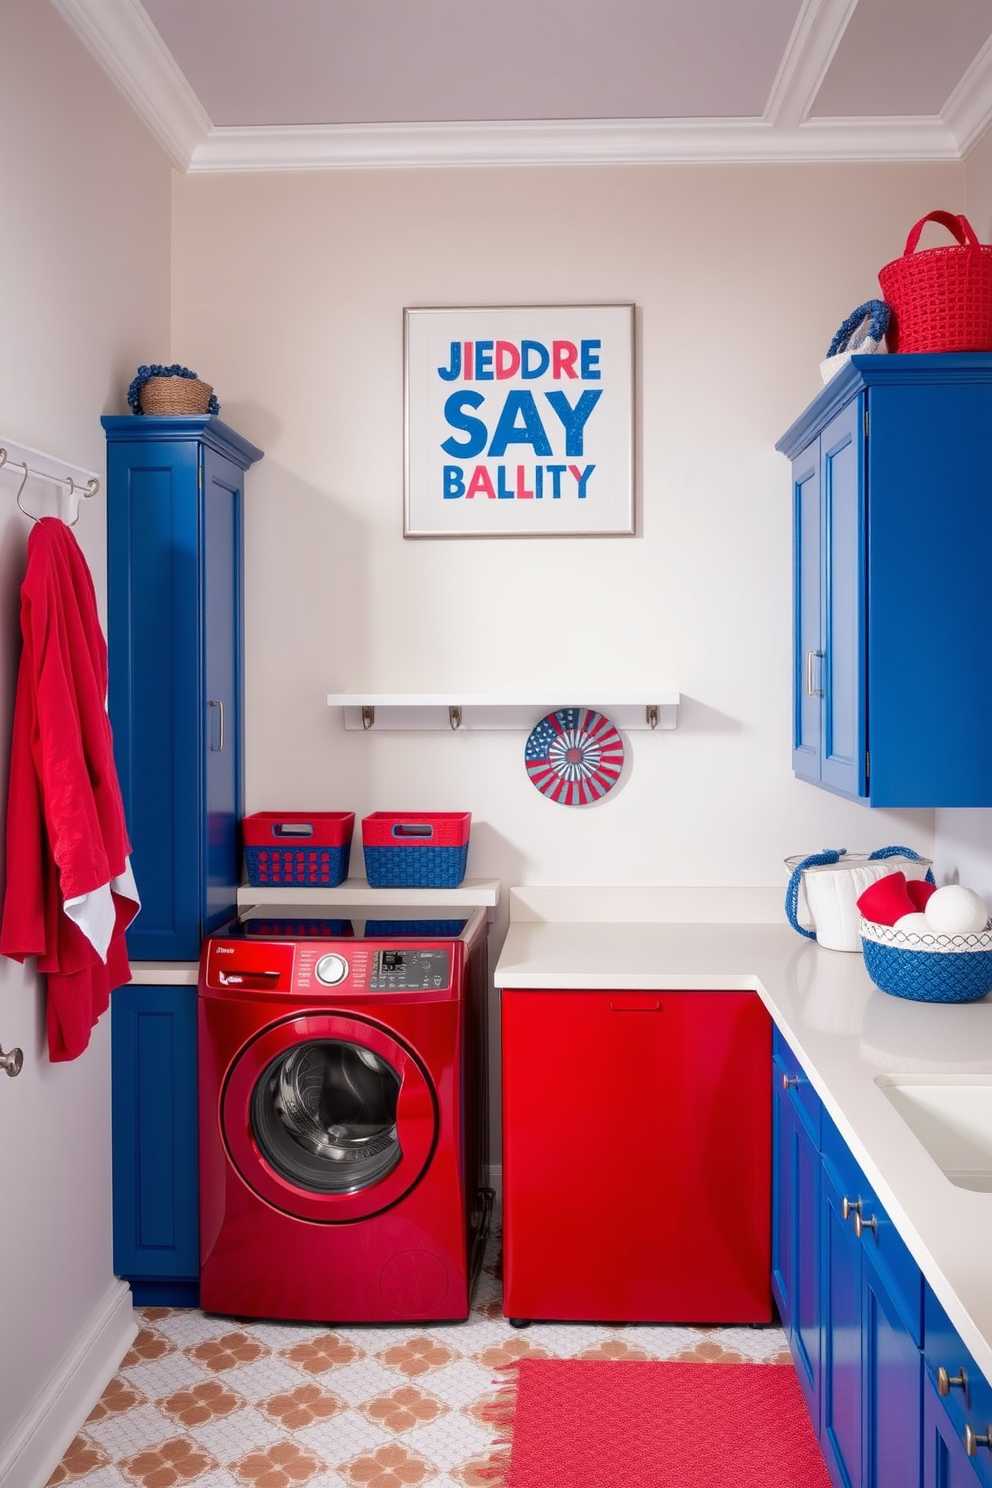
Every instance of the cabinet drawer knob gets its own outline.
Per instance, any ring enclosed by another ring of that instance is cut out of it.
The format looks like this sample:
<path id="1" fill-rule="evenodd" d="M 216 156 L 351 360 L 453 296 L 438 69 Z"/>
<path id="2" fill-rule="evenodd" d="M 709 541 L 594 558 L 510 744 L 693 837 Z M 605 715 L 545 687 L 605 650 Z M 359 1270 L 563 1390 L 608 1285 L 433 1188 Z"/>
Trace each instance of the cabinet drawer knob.
<path id="1" fill-rule="evenodd" d="M 967 1379 L 964 1367 L 960 1368 L 958 1374 L 950 1377 L 944 1366 L 939 1366 L 936 1372 L 936 1385 L 939 1396 L 948 1396 L 952 1387 L 958 1387 L 963 1390 L 967 1390 Z"/>
<path id="2" fill-rule="evenodd" d="M 860 1212 L 860 1200 L 859 1202 L 859 1209 L 854 1215 L 854 1229 L 856 1237 L 860 1239 L 865 1230 L 871 1230 L 877 1241 L 878 1235 L 878 1229 L 877 1220 L 875 1216 L 865 1219 Z"/>
<path id="3" fill-rule="evenodd" d="M 970 1425 L 965 1425 L 964 1440 L 967 1455 L 971 1457 L 977 1456 L 978 1446 L 992 1447 L 992 1426 L 987 1426 L 985 1435 L 977 1435 Z"/>
<path id="4" fill-rule="evenodd" d="M 860 1214 L 861 1199 L 851 1200 L 845 1196 L 842 1198 L 841 1209 L 842 1219 L 847 1220 L 852 1217 Z"/>
<path id="5" fill-rule="evenodd" d="M 783 1073 L 781 1079 L 782 1089 L 787 1091 L 791 1088 L 797 1087 L 801 1082 L 800 1076 L 790 1076 Z"/>

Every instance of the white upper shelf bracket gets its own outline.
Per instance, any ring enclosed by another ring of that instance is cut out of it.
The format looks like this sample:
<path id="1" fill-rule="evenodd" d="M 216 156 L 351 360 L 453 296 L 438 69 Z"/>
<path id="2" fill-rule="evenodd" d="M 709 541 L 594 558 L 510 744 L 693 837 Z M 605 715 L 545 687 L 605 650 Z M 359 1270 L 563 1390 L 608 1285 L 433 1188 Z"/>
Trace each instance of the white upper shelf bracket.
<path id="1" fill-rule="evenodd" d="M 328 706 L 342 710 L 345 730 L 475 731 L 530 730 L 548 713 L 563 708 L 588 707 L 604 714 L 618 728 L 629 731 L 671 730 L 677 727 L 680 693 L 668 690 L 589 697 L 577 703 L 574 693 L 559 701 L 548 701 L 548 693 L 505 696 L 481 694 L 328 694 Z"/>

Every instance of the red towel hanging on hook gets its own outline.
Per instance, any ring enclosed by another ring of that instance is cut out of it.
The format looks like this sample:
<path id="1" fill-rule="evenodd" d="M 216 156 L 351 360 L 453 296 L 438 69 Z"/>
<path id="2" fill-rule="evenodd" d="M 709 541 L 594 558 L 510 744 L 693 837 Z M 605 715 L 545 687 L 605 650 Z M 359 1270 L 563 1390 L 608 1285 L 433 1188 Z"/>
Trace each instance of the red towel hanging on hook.
<path id="1" fill-rule="evenodd" d="M 19 961 L 36 954 L 39 971 L 47 974 L 47 1026 L 50 1060 L 72 1060 L 87 1047 L 92 1028 L 109 1004 L 110 989 L 131 980 L 123 933 L 140 906 L 129 864 L 130 851 L 107 714 L 107 646 L 99 623 L 92 577 L 72 531 L 55 517 L 37 519 L 28 538 L 26 571 L 21 590 L 22 651 L 15 698 L 7 818 L 7 877 L 0 933 L 0 953 Z"/>

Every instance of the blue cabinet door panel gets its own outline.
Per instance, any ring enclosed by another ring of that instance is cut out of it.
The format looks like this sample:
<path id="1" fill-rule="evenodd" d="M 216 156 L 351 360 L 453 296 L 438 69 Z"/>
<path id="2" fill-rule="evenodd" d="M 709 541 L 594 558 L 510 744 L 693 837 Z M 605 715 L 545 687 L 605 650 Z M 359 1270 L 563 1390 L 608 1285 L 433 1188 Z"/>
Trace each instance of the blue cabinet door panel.
<path id="1" fill-rule="evenodd" d="M 194 444 L 167 451 L 138 444 L 110 444 L 108 452 L 108 589 L 109 703 L 124 804 L 133 848 L 132 862 L 143 905 L 126 937 L 132 959 L 189 959 L 199 952 L 183 928 L 194 918 L 198 922 L 198 819 L 201 807 L 196 762 L 197 719 L 188 706 L 189 679 L 197 677 L 197 595 L 198 546 L 195 508 L 184 495 L 197 480 L 197 452 Z"/>
<path id="2" fill-rule="evenodd" d="M 797 1123 L 793 1139 L 793 1164 L 796 1212 L 793 1304 L 794 1314 L 792 1333 L 794 1354 L 800 1383 L 812 1420 L 817 1423 L 820 1415 L 821 1369 L 823 1310 L 820 1276 L 819 1219 L 821 1208 L 821 1167 L 818 1154 L 803 1126 Z"/>
<path id="3" fill-rule="evenodd" d="M 826 428 L 820 439 L 825 567 L 821 629 L 824 650 L 823 719 L 821 782 L 829 788 L 854 796 L 865 794 L 865 731 L 863 669 L 864 644 L 861 597 L 864 566 L 862 482 L 862 410 L 857 400 Z"/>
<path id="4" fill-rule="evenodd" d="M 849 1219 L 844 1216 L 843 1199 L 826 1168 L 822 1177 L 823 1207 L 821 1234 L 821 1276 L 824 1331 L 823 1335 L 822 1434 L 827 1464 L 836 1488 L 862 1488 L 864 1377 L 860 1248 Z"/>
<path id="5" fill-rule="evenodd" d="M 869 480 L 871 485 L 871 558 L 868 609 L 873 661 L 869 681 L 872 744 L 880 772 L 871 789 L 881 804 L 984 805 L 992 804 L 992 759 L 985 744 L 992 723 L 990 689 L 975 685 L 978 658 L 992 650 L 992 622 L 984 598 L 988 583 L 987 555 L 992 549 L 992 385 L 873 388 L 870 394 Z M 921 679 L 933 679 L 933 698 L 921 696 Z M 913 622 L 917 603 L 922 624 Z M 907 646 L 907 619 L 913 639 Z"/>
<path id="6" fill-rule="evenodd" d="M 821 1305 L 820 1301 L 818 1237 L 820 1198 L 820 1157 L 815 1132 L 819 1131 L 819 1101 L 791 1054 L 776 1037 L 773 1067 L 773 1263 L 772 1286 L 799 1380 L 814 1427 L 819 1426 Z"/>
<path id="7" fill-rule="evenodd" d="M 821 547 L 820 489 L 818 451 L 815 446 L 812 461 L 807 451 L 793 466 L 794 598 L 795 634 L 793 689 L 794 709 L 793 768 L 798 777 L 818 784 L 820 773 L 820 724 L 822 684 L 820 561 Z"/>
<path id="8" fill-rule="evenodd" d="M 141 907 L 127 934 L 128 952 L 133 960 L 196 960 L 202 936 L 234 914 L 241 869 L 239 826 L 243 808 L 243 666 L 242 521 L 244 470 L 262 454 L 215 418 L 107 418 L 103 420 L 108 442 L 108 578 L 109 704 Z"/>
<path id="9" fill-rule="evenodd" d="M 153 1277 L 194 1280 L 198 1277 L 198 1137 L 196 1113 L 196 988 L 192 986 L 138 986 L 131 984 L 112 993 L 112 1157 L 114 1212 L 114 1269 L 127 1279 Z"/>
<path id="10" fill-rule="evenodd" d="M 207 451 L 204 479 L 206 494 L 205 504 L 203 608 L 205 684 L 203 694 L 206 712 L 200 734 L 205 795 L 203 858 L 206 864 L 204 932 L 209 933 L 230 917 L 232 864 L 240 869 L 239 830 L 243 797 L 242 730 L 238 723 L 243 714 L 242 619 L 242 534 L 241 471 L 229 461 Z"/>
<path id="11" fill-rule="evenodd" d="M 867 1434 L 866 1451 L 866 1488 L 919 1488 L 921 1476 L 922 1426 L 922 1358 L 916 1341 L 908 1333 L 899 1314 L 871 1267 L 865 1264 L 863 1307 L 866 1363 Z"/>
<path id="12" fill-rule="evenodd" d="M 989 1479 L 983 1475 L 976 1460 L 968 1456 L 963 1442 L 947 1414 L 932 1382 L 928 1380 L 924 1383 L 923 1406 L 923 1488 L 984 1488 Z"/>

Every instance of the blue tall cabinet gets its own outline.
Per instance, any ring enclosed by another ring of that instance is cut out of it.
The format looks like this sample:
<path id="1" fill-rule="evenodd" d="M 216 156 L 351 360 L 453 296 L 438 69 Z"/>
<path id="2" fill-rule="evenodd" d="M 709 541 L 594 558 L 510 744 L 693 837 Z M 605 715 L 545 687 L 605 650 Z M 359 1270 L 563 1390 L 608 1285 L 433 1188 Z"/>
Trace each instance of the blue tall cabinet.
<path id="1" fill-rule="evenodd" d="M 239 826 L 243 811 L 243 527 L 245 473 L 263 453 L 216 417 L 104 417 L 107 442 L 109 710 L 141 908 L 126 937 L 136 979 L 112 995 L 115 1271 L 129 1280 L 137 1303 L 195 1303 L 198 1295 L 196 1072 L 196 987 L 192 974 L 202 938 L 234 914 L 241 869 Z"/>
<path id="2" fill-rule="evenodd" d="M 986 354 L 855 356 L 818 395 L 776 445 L 792 461 L 794 634 L 793 687 L 793 767 L 797 777 L 850 799 L 889 808 L 992 805 L 992 692 L 981 683 L 992 646 L 992 615 L 986 602 L 987 556 L 992 549 L 992 356 Z"/>

